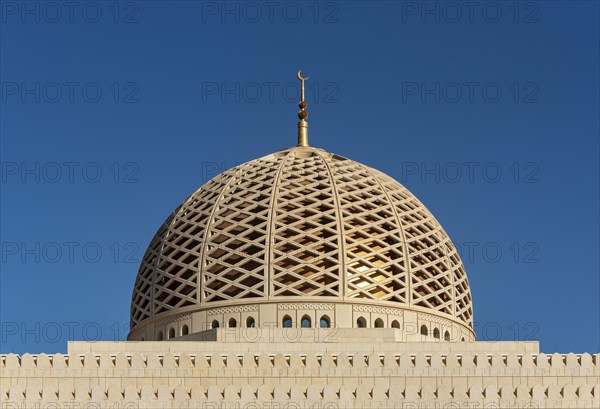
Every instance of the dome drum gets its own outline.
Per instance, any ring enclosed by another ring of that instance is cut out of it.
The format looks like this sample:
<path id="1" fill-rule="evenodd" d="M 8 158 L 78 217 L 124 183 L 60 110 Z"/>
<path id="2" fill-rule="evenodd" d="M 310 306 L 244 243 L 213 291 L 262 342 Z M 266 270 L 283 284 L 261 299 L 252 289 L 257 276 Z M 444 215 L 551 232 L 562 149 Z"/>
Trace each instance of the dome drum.
<path id="1" fill-rule="evenodd" d="M 140 340 L 197 339 L 193 334 L 201 334 L 217 328 L 229 331 L 233 328 L 242 330 L 241 336 L 245 335 L 244 330 L 250 328 L 261 328 L 267 331 L 283 328 L 332 330 L 331 336 L 335 335 L 336 329 L 344 328 L 397 329 L 397 339 L 406 342 L 437 342 L 446 340 L 457 341 L 474 341 L 475 337 L 471 327 L 426 311 L 411 310 L 374 304 L 346 303 L 313 303 L 289 302 L 287 303 L 261 303 L 194 310 L 186 313 L 178 312 L 162 314 L 154 319 L 149 320 L 130 334 L 129 340 Z"/>

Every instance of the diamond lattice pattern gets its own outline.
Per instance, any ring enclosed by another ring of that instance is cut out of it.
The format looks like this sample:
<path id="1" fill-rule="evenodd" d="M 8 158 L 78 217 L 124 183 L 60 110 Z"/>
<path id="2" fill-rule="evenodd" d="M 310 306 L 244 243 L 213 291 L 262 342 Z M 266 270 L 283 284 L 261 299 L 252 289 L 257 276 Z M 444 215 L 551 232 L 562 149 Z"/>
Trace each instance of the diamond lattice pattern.
<path id="1" fill-rule="evenodd" d="M 472 326 L 472 300 L 465 270 L 455 247 L 436 219 L 416 197 L 394 179 L 370 167 L 315 148 L 290 148 L 230 169 L 209 181 L 193 194 L 162 224 L 145 254 L 135 283 L 131 311 L 132 327 L 144 320 L 166 311 L 199 304 L 220 305 L 242 300 L 317 298 L 322 299 L 365 299 L 421 310 L 432 310 Z"/>

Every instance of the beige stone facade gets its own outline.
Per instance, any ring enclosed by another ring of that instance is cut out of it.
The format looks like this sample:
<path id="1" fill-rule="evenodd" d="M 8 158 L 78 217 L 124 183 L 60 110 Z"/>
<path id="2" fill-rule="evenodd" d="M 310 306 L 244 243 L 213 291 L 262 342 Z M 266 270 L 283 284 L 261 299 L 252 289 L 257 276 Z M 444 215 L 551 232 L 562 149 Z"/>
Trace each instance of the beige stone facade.
<path id="1" fill-rule="evenodd" d="M 308 329 L 220 328 L 204 333 L 209 341 L 71 342 L 67 355 L 2 355 L 1 360 L 1 408 L 328 408 L 600 408 L 600 356 L 587 354 L 544 354 L 539 352 L 537 342 L 401 342 L 402 331 L 395 329 Z"/>

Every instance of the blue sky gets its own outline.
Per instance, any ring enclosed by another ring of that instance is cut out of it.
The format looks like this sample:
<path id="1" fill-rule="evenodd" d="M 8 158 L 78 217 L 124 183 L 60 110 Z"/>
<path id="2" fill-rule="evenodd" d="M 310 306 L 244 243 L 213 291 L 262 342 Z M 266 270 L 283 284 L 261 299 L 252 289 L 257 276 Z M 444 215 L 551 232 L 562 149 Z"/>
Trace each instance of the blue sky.
<path id="1" fill-rule="evenodd" d="M 219 171 L 295 144 L 298 85 L 294 75 L 299 67 L 306 76 L 311 144 L 380 169 L 403 183 L 434 213 L 461 251 L 473 292 L 476 331 L 480 340 L 540 340 L 542 352 L 598 352 L 600 348 L 599 185 L 599 3 L 595 1 L 473 2 L 404 1 L 282 2 L 145 1 L 47 2 L 0 1 L 1 252 L 0 291 L 0 352 L 66 352 L 66 340 L 120 340 L 126 336 L 131 292 L 140 259 L 158 226 L 181 201 Z"/>

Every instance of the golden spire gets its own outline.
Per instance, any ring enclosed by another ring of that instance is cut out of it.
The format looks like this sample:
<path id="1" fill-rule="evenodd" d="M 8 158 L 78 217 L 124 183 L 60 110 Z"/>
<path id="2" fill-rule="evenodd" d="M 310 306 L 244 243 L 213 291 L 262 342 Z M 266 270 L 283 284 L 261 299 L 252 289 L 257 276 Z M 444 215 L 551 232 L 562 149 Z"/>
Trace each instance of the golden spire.
<path id="1" fill-rule="evenodd" d="M 297 78 L 301 81 L 301 100 L 299 104 L 300 111 L 298 113 L 298 117 L 300 120 L 298 123 L 298 142 L 297 146 L 302 147 L 308 147 L 308 124 L 305 120 L 309 117 L 305 110 L 307 106 L 305 99 L 305 94 L 304 81 L 309 79 L 309 77 L 303 78 L 301 75 L 301 70 L 299 70 L 297 74 Z"/>

